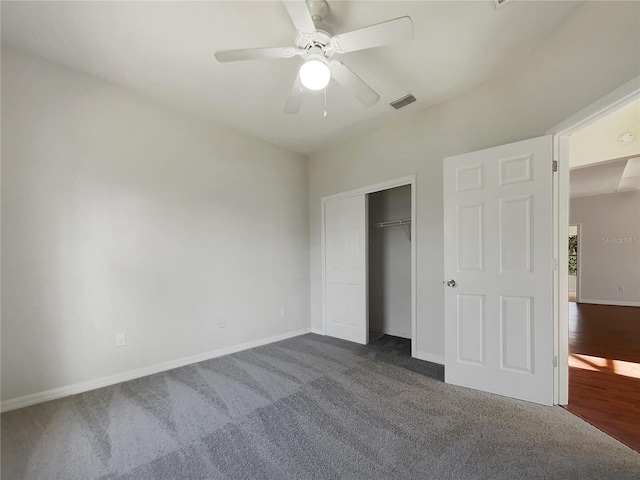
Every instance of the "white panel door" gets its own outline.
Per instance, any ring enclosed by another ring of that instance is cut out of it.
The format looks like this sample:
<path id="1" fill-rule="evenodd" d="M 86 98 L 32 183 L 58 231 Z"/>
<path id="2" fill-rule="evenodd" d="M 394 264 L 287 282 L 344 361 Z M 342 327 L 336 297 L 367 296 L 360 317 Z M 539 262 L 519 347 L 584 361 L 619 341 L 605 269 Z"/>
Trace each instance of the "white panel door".
<path id="1" fill-rule="evenodd" d="M 325 272 L 325 303 L 324 307 L 326 335 L 364 344 L 368 342 L 367 236 L 367 195 L 360 195 L 349 198 L 325 202 L 324 218 Z"/>
<path id="2" fill-rule="evenodd" d="M 445 280 L 455 280 L 455 286 L 445 284 L 445 382 L 548 405 L 553 404 L 553 318 L 552 168 L 552 135 L 447 158 L 444 163 Z"/>

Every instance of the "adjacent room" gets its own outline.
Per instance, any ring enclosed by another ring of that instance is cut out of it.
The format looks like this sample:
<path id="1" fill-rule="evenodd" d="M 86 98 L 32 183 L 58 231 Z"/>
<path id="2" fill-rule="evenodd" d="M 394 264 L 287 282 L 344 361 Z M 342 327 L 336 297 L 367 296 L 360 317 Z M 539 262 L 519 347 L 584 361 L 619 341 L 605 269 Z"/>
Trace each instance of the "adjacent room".
<path id="1" fill-rule="evenodd" d="M 640 361 L 640 200 L 639 195 L 640 3 L 623 1 L 324 1 L 82 2 L 1 1 L 1 27 L 1 357 L 1 475 L 3 479 L 417 479 L 637 479 L 640 468 L 636 367 Z M 615 109 L 636 121 L 601 133 L 619 150 L 605 154 L 573 143 L 593 139 L 601 119 Z"/>

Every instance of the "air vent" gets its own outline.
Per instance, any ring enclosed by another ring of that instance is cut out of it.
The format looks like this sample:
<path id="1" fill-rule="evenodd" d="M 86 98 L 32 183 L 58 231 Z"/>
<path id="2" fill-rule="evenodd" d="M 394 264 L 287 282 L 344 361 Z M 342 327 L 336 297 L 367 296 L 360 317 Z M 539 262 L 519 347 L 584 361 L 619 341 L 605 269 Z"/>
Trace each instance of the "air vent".
<path id="1" fill-rule="evenodd" d="M 391 106 L 396 109 L 396 110 L 406 106 L 416 101 L 416 98 L 411 94 L 409 94 L 396 100 L 390 103 Z"/>
<path id="2" fill-rule="evenodd" d="M 498 9 L 504 6 L 505 4 L 510 3 L 514 0 L 494 0 L 494 1 L 496 8 L 497 9 Z"/>

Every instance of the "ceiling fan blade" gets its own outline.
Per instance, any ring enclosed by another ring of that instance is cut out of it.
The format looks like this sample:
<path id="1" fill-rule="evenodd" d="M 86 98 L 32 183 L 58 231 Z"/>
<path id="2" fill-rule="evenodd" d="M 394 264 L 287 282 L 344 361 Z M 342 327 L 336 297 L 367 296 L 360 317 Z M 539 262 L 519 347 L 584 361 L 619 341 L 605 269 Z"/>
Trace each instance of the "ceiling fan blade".
<path id="1" fill-rule="evenodd" d="M 334 60 L 329 63 L 332 76 L 336 81 L 352 93 L 361 103 L 367 107 L 370 107 L 379 101 L 380 97 L 375 91 L 346 66 L 340 62 Z"/>
<path id="2" fill-rule="evenodd" d="M 414 30 L 412 21 L 410 17 L 405 16 L 391 20 L 332 37 L 330 43 L 337 53 L 346 53 L 371 48 L 382 46 L 401 41 L 413 39 L 414 35 Z"/>
<path id="3" fill-rule="evenodd" d="M 298 53 L 298 49 L 291 47 L 274 47 L 270 48 L 259 48 L 235 50 L 219 51 L 215 53 L 216 59 L 220 62 L 227 62 L 251 60 L 264 59 L 271 59 L 290 58 L 294 56 Z"/>
<path id="4" fill-rule="evenodd" d="M 288 12 L 290 17 L 298 31 L 304 34 L 310 35 L 315 33 L 316 29 L 311 15 L 308 8 L 305 0 L 293 0 L 291 1 L 283 1 L 284 4 Z"/>
<path id="5" fill-rule="evenodd" d="M 298 113 L 302 104 L 303 100 L 303 93 L 302 86 L 299 75 L 297 75 L 295 80 L 291 91 L 284 108 L 284 112 L 288 114 L 293 114 Z"/>

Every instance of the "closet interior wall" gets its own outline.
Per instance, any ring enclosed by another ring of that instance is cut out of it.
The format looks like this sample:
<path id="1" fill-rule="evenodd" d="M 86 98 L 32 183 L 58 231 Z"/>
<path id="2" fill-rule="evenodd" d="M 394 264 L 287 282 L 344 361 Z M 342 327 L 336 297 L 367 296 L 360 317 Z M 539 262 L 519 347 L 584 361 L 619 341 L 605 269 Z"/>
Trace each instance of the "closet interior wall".
<path id="1" fill-rule="evenodd" d="M 405 338 L 411 338 L 411 223 L 411 185 L 404 186 L 381 191 L 369 195 L 369 320 L 370 338 L 374 339 L 381 334 L 385 334 Z M 402 220 L 404 224 L 393 224 Z"/>

